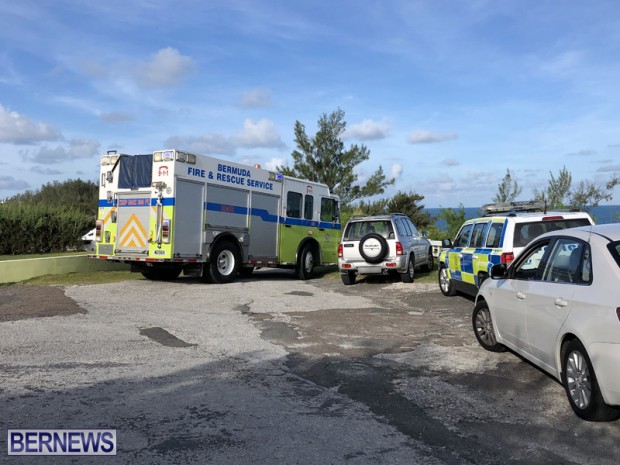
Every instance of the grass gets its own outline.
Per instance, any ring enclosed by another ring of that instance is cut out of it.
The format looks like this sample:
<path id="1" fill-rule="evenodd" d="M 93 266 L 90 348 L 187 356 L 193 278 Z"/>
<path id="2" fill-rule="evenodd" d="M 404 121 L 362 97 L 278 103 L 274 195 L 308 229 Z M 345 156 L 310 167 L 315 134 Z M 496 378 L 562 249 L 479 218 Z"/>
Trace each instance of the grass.
<path id="1" fill-rule="evenodd" d="M 56 285 L 60 286 L 81 285 L 103 284 L 119 282 L 130 280 L 137 280 L 144 279 L 140 273 L 132 273 L 129 271 L 93 271 L 95 272 L 61 274 L 57 275 L 47 275 L 33 278 L 29 280 L 19 283 L 38 286 L 45 286 Z"/>

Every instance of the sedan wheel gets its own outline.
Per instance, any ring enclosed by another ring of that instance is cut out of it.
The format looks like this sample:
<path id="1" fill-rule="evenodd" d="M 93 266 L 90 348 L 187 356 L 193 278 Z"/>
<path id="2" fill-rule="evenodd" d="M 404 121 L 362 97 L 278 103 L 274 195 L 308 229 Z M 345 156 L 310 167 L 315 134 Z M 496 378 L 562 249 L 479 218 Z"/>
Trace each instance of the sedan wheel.
<path id="1" fill-rule="evenodd" d="M 501 352 L 506 350 L 505 347 L 497 342 L 494 330 L 491 314 L 486 301 L 480 300 L 475 306 L 472 317 L 472 323 L 476 338 L 482 347 L 489 351 L 496 352 Z"/>
<path id="2" fill-rule="evenodd" d="M 591 421 L 610 421 L 620 418 L 620 409 L 611 407 L 604 403 L 592 365 L 585 349 L 579 340 L 572 340 L 565 345 L 562 352 L 562 382 L 565 388 L 569 402 L 574 412 L 583 419 Z"/>

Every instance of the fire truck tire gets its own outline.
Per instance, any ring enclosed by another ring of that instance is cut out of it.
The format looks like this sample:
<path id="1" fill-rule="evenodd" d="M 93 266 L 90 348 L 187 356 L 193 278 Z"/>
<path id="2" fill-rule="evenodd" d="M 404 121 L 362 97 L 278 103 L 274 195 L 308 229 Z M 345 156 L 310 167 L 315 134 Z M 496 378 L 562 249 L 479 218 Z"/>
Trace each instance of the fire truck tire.
<path id="1" fill-rule="evenodd" d="M 237 247 L 232 242 L 224 240 L 215 245 L 212 251 L 208 270 L 212 282 L 217 283 L 228 283 L 234 281 L 239 271 L 241 260 Z"/>
<path id="2" fill-rule="evenodd" d="M 312 276 L 315 264 L 314 248 L 310 244 L 306 244 L 303 248 L 298 258 L 298 262 L 296 268 L 296 274 L 299 279 L 304 280 L 310 279 Z"/>
<path id="3" fill-rule="evenodd" d="M 142 275 L 146 278 L 150 280 L 171 281 L 177 279 L 181 272 L 181 267 L 177 268 L 156 268 L 146 269 L 142 271 Z"/>

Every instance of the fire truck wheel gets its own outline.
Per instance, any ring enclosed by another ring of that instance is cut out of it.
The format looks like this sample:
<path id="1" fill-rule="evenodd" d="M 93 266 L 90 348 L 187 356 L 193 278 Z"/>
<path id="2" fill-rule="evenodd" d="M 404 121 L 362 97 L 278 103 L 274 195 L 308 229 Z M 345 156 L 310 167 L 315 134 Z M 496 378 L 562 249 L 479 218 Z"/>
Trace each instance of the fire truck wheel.
<path id="1" fill-rule="evenodd" d="M 238 273 L 240 265 L 240 258 L 239 253 L 235 245 L 228 241 L 223 241 L 216 244 L 211 254 L 211 260 L 209 266 L 209 274 L 213 283 L 228 283 L 234 281 Z"/>
<path id="2" fill-rule="evenodd" d="M 312 276 L 315 264 L 315 261 L 313 249 L 310 244 L 306 244 L 303 248 L 299 256 L 298 261 L 296 268 L 296 273 L 299 279 L 304 280 L 310 279 Z"/>

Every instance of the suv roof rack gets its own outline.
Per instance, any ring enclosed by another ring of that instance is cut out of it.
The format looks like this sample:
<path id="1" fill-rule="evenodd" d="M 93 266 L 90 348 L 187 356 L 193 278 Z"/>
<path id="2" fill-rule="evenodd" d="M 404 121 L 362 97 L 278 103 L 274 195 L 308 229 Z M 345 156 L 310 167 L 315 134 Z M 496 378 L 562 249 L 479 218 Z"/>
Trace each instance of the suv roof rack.
<path id="1" fill-rule="evenodd" d="M 512 202 L 492 203 L 483 205 L 482 208 L 486 216 L 501 215 L 508 215 L 526 212 L 546 212 L 546 204 L 541 201 L 514 201 Z"/>

